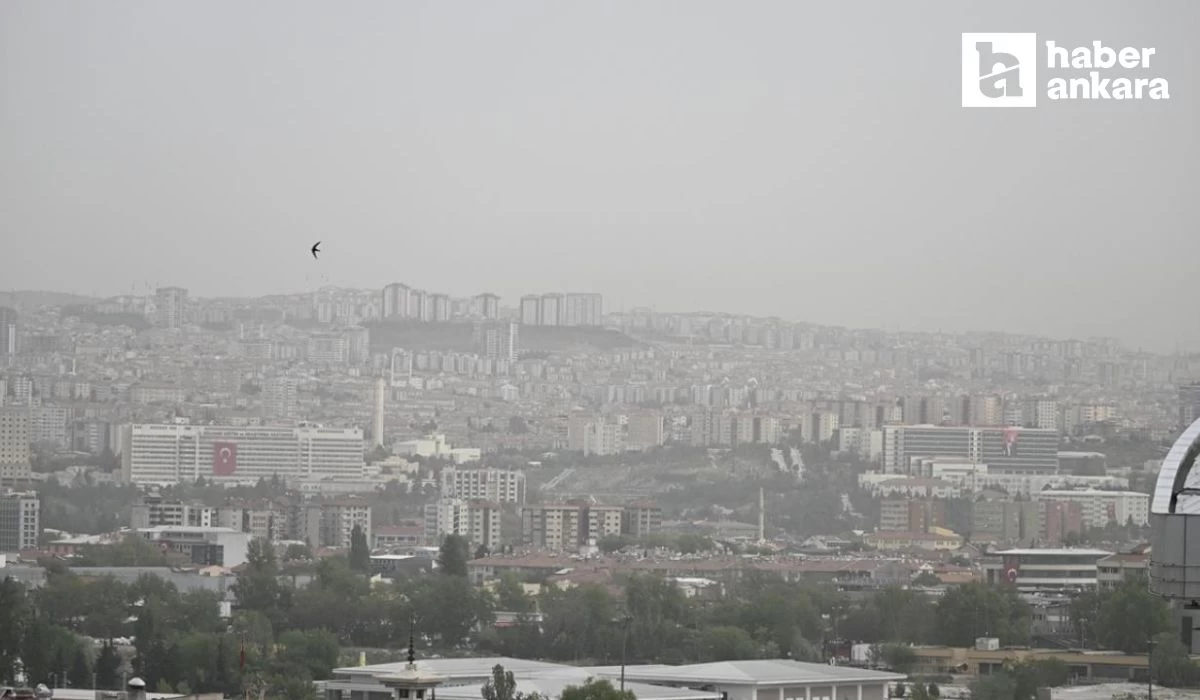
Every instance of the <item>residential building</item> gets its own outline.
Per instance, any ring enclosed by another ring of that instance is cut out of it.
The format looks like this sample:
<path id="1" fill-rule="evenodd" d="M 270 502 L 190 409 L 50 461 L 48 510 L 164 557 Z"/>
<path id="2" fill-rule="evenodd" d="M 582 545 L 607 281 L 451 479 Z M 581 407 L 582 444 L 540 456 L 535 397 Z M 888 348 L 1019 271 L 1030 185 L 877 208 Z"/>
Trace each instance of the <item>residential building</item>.
<path id="1" fill-rule="evenodd" d="M 470 500 L 458 498 L 442 498 L 425 506 L 425 534 L 439 540 L 448 535 L 458 535 L 466 538 L 476 547 L 485 547 L 490 551 L 498 551 L 502 542 L 502 509 L 498 503 L 480 499 Z"/>
<path id="2" fill-rule="evenodd" d="M 541 301 L 541 297 L 537 295 L 526 295 L 520 298 L 519 317 L 522 325 L 540 325 Z"/>
<path id="3" fill-rule="evenodd" d="M 929 532 L 934 528 L 946 528 L 945 502 L 931 499 L 883 499 L 880 504 L 880 517 L 879 530 L 883 531 L 916 533 Z"/>
<path id="4" fill-rule="evenodd" d="M 187 503 L 177 500 L 165 500 L 159 495 L 147 495 L 131 507 L 131 515 L 130 528 L 137 530 L 161 527 L 211 527 L 224 526 L 220 518 L 221 509 L 197 503 Z"/>
<path id="5" fill-rule="evenodd" d="M 477 324 L 477 342 L 484 357 L 494 359 L 499 359 L 515 362 L 519 356 L 519 325 L 511 321 L 493 321 Z"/>
<path id="6" fill-rule="evenodd" d="M 1117 588 L 1128 582 L 1136 582 L 1144 586 L 1148 580 L 1149 551 L 1136 551 L 1129 553 L 1117 553 L 1101 559 L 1097 562 L 1098 572 L 1097 579 L 1100 590 L 1109 590 Z"/>
<path id="7" fill-rule="evenodd" d="M 182 326 L 186 320 L 188 293 L 186 289 L 175 287 L 164 287 L 156 290 L 155 306 L 157 326 L 173 329 Z"/>
<path id="8" fill-rule="evenodd" d="M 441 497 L 468 500 L 484 500 L 502 504 L 507 503 L 524 504 L 526 495 L 526 478 L 523 471 L 517 470 L 489 468 L 473 469 L 462 469 L 449 465 L 441 470 Z"/>
<path id="9" fill-rule="evenodd" d="M 307 529 L 311 532 L 315 512 L 318 525 L 316 538 L 310 540 L 316 547 L 349 548 L 352 542 L 352 535 L 356 526 L 361 530 L 368 545 L 372 541 L 371 518 L 371 507 L 366 501 L 353 498 L 348 498 L 323 502 L 315 506 L 311 505 L 306 508 Z"/>
<path id="10" fill-rule="evenodd" d="M 1150 495 L 1142 493 L 1129 491 L 1075 490 L 1059 490 L 1049 489 L 1032 494 L 1035 500 L 1040 501 L 1078 503 L 1082 510 L 1083 524 L 1088 527 L 1101 528 L 1111 523 L 1123 525 L 1129 522 L 1142 527 L 1149 523 L 1149 513 Z"/>
<path id="11" fill-rule="evenodd" d="M 410 302 L 409 298 L 411 290 L 409 286 L 399 283 L 394 283 L 383 287 L 381 314 L 384 319 L 403 318 L 409 318 Z"/>
<path id="12" fill-rule="evenodd" d="M 298 414 L 297 391 L 298 382 L 294 377 L 283 375 L 268 378 L 264 381 L 262 395 L 264 412 L 266 416 L 273 418 L 295 418 Z"/>
<path id="13" fill-rule="evenodd" d="M 19 313 L 12 308 L 0 306 L 0 357 L 7 357 L 16 355 L 19 349 Z"/>
<path id="14" fill-rule="evenodd" d="M 627 449 L 644 451 L 662 446 L 665 441 L 663 415 L 656 411 L 647 411 L 629 415 L 628 424 L 629 437 L 627 443 Z"/>
<path id="15" fill-rule="evenodd" d="M 9 492 L 0 493 L 0 553 L 10 553 L 37 548 L 39 535 L 41 534 L 40 515 L 40 502 L 35 492 Z"/>
<path id="16" fill-rule="evenodd" d="M 29 408 L 0 408 L 0 486 L 26 482 L 31 478 L 31 420 Z"/>
<path id="17" fill-rule="evenodd" d="M 646 500 L 638 500 L 626 506 L 623 527 L 624 533 L 639 538 L 659 532 L 662 528 L 662 510 L 655 502 Z"/>
<path id="18" fill-rule="evenodd" d="M 499 296 L 491 293 L 483 293 L 474 298 L 476 314 L 486 320 L 493 320 L 499 317 Z"/>
<path id="19" fill-rule="evenodd" d="M 525 545 L 540 548 L 562 551 L 570 551 L 610 535 L 620 535 L 623 529 L 624 508 L 616 506 L 602 506 L 580 501 L 573 501 L 565 504 L 548 504 L 522 507 L 522 538 Z"/>

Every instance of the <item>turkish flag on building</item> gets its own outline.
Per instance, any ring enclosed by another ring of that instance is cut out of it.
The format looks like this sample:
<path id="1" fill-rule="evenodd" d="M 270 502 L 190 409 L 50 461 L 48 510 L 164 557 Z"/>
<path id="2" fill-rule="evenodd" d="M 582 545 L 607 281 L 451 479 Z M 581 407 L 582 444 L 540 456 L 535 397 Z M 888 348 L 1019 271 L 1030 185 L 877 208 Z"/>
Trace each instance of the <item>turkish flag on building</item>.
<path id="1" fill-rule="evenodd" d="M 230 442 L 213 442 L 213 465 L 212 474 L 215 476 L 230 476 L 235 473 L 237 466 L 237 447 L 236 443 Z"/>

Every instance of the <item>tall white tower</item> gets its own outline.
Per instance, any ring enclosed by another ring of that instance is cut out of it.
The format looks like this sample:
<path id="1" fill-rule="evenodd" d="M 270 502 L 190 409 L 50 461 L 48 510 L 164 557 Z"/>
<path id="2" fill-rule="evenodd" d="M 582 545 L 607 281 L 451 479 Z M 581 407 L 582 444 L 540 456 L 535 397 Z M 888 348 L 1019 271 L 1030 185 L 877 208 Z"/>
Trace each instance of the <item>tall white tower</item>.
<path id="1" fill-rule="evenodd" d="M 384 418 L 386 383 L 387 383 L 382 377 L 377 379 L 375 389 L 375 405 L 373 417 L 373 442 L 375 447 L 381 447 L 384 443 Z"/>
<path id="2" fill-rule="evenodd" d="M 765 542 L 765 493 L 764 489 L 760 487 L 758 517 L 758 542 Z"/>

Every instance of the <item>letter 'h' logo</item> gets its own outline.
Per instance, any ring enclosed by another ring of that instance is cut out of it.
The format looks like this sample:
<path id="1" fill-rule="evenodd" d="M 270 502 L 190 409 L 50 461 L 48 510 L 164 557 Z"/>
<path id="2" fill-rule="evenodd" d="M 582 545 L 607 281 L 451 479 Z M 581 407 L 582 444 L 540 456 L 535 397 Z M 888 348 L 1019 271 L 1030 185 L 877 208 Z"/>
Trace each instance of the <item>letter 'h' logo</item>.
<path id="1" fill-rule="evenodd" d="M 1037 94 L 1037 42 L 1035 33 L 984 34 L 980 33 L 963 33 L 962 38 L 962 107 L 1035 107 Z"/>

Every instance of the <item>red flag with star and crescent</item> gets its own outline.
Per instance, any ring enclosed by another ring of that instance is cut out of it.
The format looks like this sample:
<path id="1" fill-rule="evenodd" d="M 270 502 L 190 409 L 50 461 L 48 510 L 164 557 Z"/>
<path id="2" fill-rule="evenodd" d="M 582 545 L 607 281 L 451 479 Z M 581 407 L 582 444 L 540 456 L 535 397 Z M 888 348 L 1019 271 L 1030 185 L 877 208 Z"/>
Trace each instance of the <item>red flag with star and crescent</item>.
<path id="1" fill-rule="evenodd" d="M 215 476 L 231 476 L 236 472 L 237 464 L 237 447 L 236 443 L 230 442 L 213 442 L 213 463 L 212 474 Z"/>

